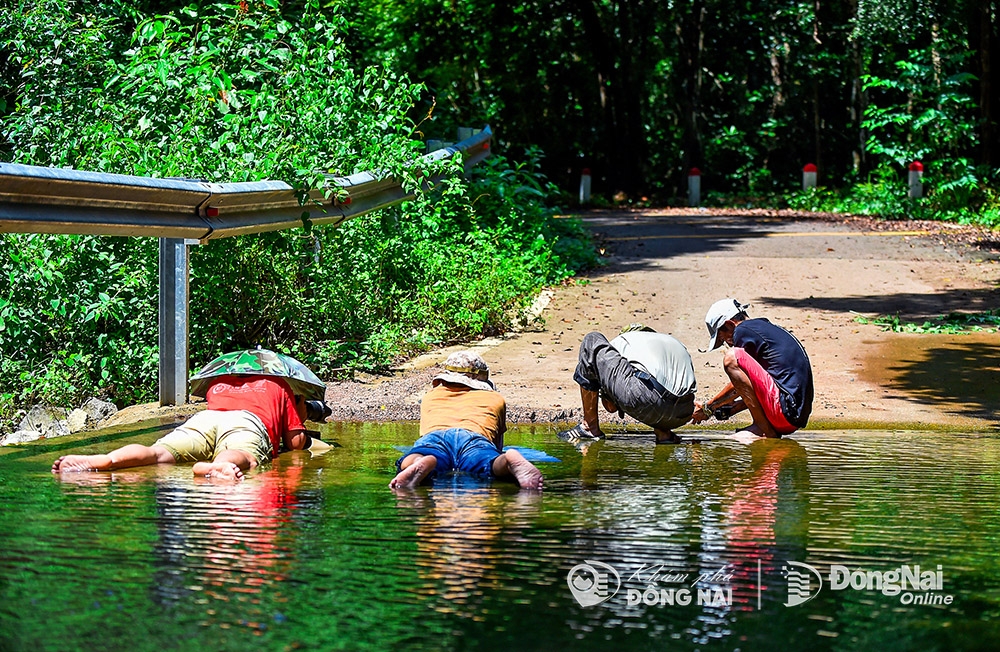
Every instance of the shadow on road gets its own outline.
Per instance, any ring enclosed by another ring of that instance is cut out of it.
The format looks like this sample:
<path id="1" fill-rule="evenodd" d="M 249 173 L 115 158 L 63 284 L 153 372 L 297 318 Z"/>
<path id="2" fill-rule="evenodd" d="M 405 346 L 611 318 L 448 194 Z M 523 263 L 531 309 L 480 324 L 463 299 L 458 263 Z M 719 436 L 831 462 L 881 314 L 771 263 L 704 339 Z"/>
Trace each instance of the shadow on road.
<path id="1" fill-rule="evenodd" d="M 1000 308 L 1000 289 L 985 288 L 921 294 L 917 293 L 902 293 L 844 297 L 823 297 L 803 299 L 770 296 L 762 297 L 763 301 L 771 305 L 803 309 L 820 310 L 839 313 L 857 312 L 866 315 L 898 315 L 902 320 L 919 322 L 943 316 L 953 312 L 972 313 L 983 312 Z"/>
<path id="2" fill-rule="evenodd" d="M 660 262 L 677 256 L 729 253 L 738 245 L 747 240 L 766 238 L 784 225 L 790 225 L 798 221 L 791 219 L 730 217 L 657 217 L 616 214 L 597 217 L 584 217 L 583 221 L 594 233 L 595 242 L 605 255 L 615 257 L 611 265 L 591 270 L 588 275 L 597 276 L 626 271 L 640 271 L 648 269 L 662 269 Z"/>

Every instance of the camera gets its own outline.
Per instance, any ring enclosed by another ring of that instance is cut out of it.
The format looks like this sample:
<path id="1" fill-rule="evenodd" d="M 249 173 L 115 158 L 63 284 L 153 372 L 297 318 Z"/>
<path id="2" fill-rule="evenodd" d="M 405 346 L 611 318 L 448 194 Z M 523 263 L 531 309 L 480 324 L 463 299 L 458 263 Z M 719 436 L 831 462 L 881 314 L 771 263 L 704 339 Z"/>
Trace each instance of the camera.
<path id="1" fill-rule="evenodd" d="M 314 400 L 306 401 L 306 416 L 307 420 L 321 423 L 332 414 L 332 410 L 324 401 Z"/>
<path id="2" fill-rule="evenodd" d="M 730 417 L 732 412 L 733 406 L 729 405 L 716 408 L 713 412 L 713 416 L 719 421 L 726 420 Z"/>

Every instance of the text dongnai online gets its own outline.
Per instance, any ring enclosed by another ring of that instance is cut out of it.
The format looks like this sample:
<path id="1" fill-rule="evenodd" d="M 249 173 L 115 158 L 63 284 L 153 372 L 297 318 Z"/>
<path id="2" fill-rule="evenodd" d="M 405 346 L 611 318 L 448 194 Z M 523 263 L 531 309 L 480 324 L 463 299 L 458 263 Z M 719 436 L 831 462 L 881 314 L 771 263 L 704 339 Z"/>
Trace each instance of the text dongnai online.
<path id="1" fill-rule="evenodd" d="M 903 605 L 916 604 L 920 605 L 939 604 L 952 604 L 954 597 L 933 592 L 943 590 L 943 573 L 941 565 L 937 565 L 936 570 L 922 570 L 919 565 L 912 566 L 904 565 L 889 571 L 852 570 L 842 565 L 831 565 L 829 576 L 830 589 L 835 590 L 842 590 L 849 587 L 856 590 L 878 591 L 887 596 L 901 595 L 900 600 Z"/>

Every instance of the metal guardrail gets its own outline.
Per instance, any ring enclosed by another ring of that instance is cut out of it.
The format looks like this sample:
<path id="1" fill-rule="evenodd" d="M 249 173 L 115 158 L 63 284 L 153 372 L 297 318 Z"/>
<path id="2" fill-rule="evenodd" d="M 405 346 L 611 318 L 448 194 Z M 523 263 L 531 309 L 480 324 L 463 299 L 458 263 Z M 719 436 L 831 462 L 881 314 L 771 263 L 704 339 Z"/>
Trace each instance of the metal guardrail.
<path id="1" fill-rule="evenodd" d="M 159 392 L 161 405 L 186 404 L 188 387 L 189 245 L 231 236 L 300 227 L 304 211 L 313 225 L 332 225 L 413 198 L 395 179 L 381 179 L 369 171 L 345 177 L 327 175 L 327 184 L 341 200 L 326 198 L 322 189 L 312 192 L 306 205 L 301 204 L 293 187 L 279 181 L 219 184 L 190 180 L 150 178 L 0 163 L 0 232 L 159 237 Z M 492 129 L 488 126 L 453 146 L 438 149 L 416 160 L 416 167 L 461 153 L 467 170 L 489 156 Z M 439 178 L 429 178 L 426 183 L 433 185 Z"/>
<path id="2" fill-rule="evenodd" d="M 344 201 L 327 200 L 321 190 L 311 192 L 309 204 L 302 206 L 292 186 L 280 181 L 268 181 L 220 184 L 190 180 L 150 178 L 0 163 L 0 232 L 78 234 L 180 238 L 202 242 L 236 235 L 299 227 L 303 211 L 308 212 L 310 221 L 316 225 L 335 224 L 414 197 L 392 179 L 379 179 L 369 171 L 344 177 L 328 175 L 328 187 L 347 194 Z M 492 131 L 487 125 L 482 131 L 453 146 L 431 152 L 416 162 L 431 162 L 462 153 L 467 169 L 488 156 Z"/>

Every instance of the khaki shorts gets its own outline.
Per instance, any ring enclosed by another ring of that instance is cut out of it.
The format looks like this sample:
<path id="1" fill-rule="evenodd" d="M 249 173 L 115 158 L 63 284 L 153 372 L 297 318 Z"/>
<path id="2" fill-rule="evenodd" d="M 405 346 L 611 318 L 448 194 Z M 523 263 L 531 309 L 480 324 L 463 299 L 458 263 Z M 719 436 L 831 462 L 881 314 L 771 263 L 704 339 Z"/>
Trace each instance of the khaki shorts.
<path id="1" fill-rule="evenodd" d="M 177 462 L 193 462 L 214 460 L 223 450 L 237 450 L 245 452 L 255 459 L 258 466 L 271 460 L 272 446 L 265 427 L 259 418 L 251 412 L 243 410 L 226 411 L 206 410 L 194 415 L 184 424 L 158 440 L 154 445 L 162 446 L 171 453 Z"/>

